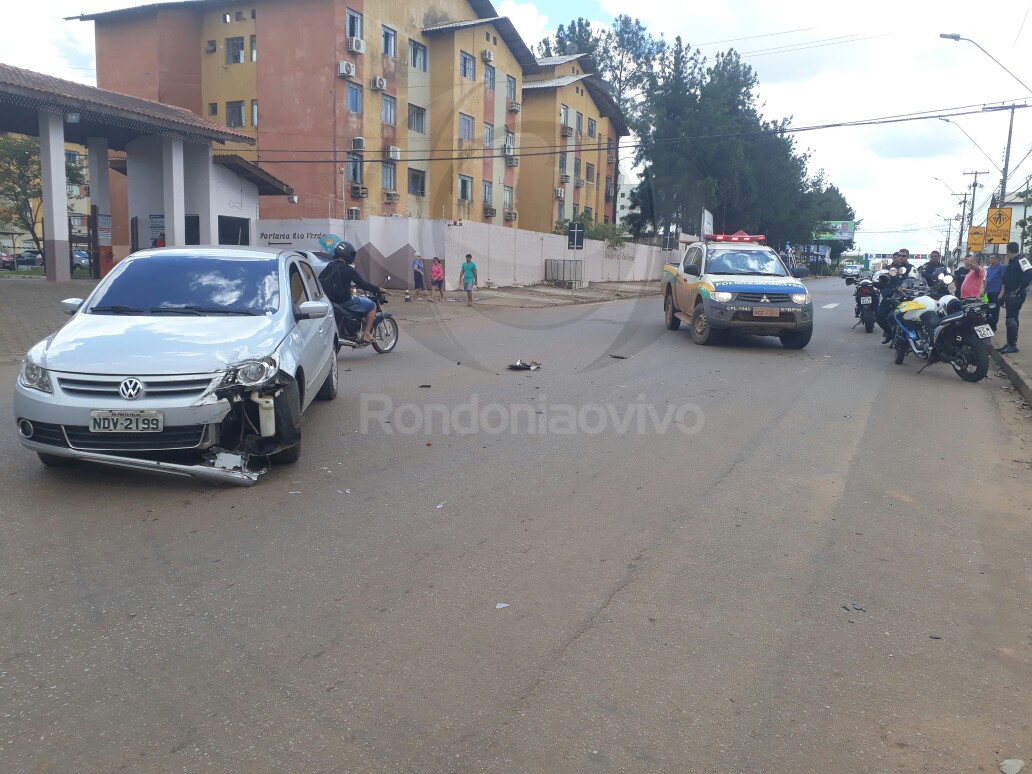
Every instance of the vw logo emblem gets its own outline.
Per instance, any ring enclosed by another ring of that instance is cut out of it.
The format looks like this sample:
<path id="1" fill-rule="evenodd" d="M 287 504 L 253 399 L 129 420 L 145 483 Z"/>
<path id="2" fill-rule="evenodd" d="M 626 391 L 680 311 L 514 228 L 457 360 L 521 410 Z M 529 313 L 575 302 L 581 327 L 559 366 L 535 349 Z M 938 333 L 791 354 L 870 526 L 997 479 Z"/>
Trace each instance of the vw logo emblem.
<path id="1" fill-rule="evenodd" d="M 137 378 L 128 378 L 121 382 L 119 389 L 119 393 L 124 399 L 131 400 L 135 400 L 143 396 L 143 385 Z"/>
<path id="2" fill-rule="evenodd" d="M 764 294 L 761 298 L 761 302 L 764 303 L 769 303 L 769 298 L 765 295 Z"/>

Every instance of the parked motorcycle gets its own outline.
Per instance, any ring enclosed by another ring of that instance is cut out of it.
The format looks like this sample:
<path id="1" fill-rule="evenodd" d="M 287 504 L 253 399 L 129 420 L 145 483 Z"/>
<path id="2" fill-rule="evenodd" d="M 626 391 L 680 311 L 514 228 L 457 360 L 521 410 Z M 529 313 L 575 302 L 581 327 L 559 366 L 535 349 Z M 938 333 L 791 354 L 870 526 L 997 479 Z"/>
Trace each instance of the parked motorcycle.
<path id="1" fill-rule="evenodd" d="M 894 308 L 895 334 L 893 342 L 896 364 L 902 364 L 909 353 L 925 361 L 925 367 L 937 362 L 948 362 L 961 379 L 975 383 L 988 375 L 989 355 L 985 341 L 993 337 L 992 329 L 986 324 L 989 305 L 977 299 L 966 299 L 962 301 L 949 293 L 947 289 L 953 278 L 946 274 L 937 278 L 931 289 L 922 280 L 915 278 L 906 280 L 897 291 L 902 301 Z"/>
<path id="2" fill-rule="evenodd" d="M 366 294 L 376 304 L 376 314 L 373 325 L 371 345 L 376 352 L 382 354 L 391 352 L 396 346 L 399 336 L 399 327 L 391 312 L 383 312 L 382 305 L 387 303 L 386 294 L 381 287 L 392 278 L 388 274 L 380 285 L 381 290 L 376 294 Z M 338 353 L 343 346 L 355 349 L 367 346 L 362 340 L 365 321 L 364 315 L 358 316 L 344 309 L 341 305 L 333 304 L 338 334 Z"/>
<path id="3" fill-rule="evenodd" d="M 880 293 L 874 282 L 870 272 L 862 272 L 858 280 L 847 276 L 846 281 L 847 285 L 855 284 L 854 294 L 855 308 L 855 316 L 859 321 L 854 327 L 862 323 L 867 334 L 873 332 L 875 324 L 877 307 L 880 302 Z"/>

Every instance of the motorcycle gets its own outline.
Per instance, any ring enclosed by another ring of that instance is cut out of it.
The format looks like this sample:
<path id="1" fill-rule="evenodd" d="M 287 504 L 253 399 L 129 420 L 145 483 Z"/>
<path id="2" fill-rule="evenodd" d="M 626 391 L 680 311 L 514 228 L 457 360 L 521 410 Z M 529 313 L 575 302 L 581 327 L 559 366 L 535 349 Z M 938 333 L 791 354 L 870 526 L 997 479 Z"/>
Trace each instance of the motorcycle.
<path id="1" fill-rule="evenodd" d="M 396 346 L 399 336 L 399 327 L 391 312 L 383 312 L 382 305 L 387 303 L 386 294 L 382 289 L 383 285 L 392 278 L 388 274 L 381 283 L 379 292 L 375 294 L 364 294 L 374 300 L 376 311 L 372 331 L 372 341 L 368 343 L 378 353 L 383 354 L 391 352 Z M 337 325 L 338 340 L 337 351 L 344 347 L 356 349 L 368 346 L 362 341 L 365 319 L 364 315 L 358 316 L 337 304 L 333 304 L 335 318 Z"/>
<path id="2" fill-rule="evenodd" d="M 876 311 L 880 301 L 880 293 L 868 271 L 860 275 L 859 279 L 846 278 L 846 285 L 856 285 L 854 292 L 855 308 L 854 312 L 859 321 L 854 327 L 862 323 L 867 334 L 873 332 L 876 318 Z"/>
<path id="3" fill-rule="evenodd" d="M 948 362 L 961 379 L 971 382 L 978 382 L 988 374 L 989 355 L 985 340 L 992 338 L 993 333 L 987 322 L 989 305 L 978 299 L 961 300 L 950 294 L 947 289 L 953 278 L 946 273 L 936 278 L 932 289 L 919 279 L 907 279 L 897 291 L 902 301 L 894 309 L 895 332 L 893 343 L 896 365 L 902 364 L 909 353 L 926 362 L 922 369 L 937 362 Z"/>

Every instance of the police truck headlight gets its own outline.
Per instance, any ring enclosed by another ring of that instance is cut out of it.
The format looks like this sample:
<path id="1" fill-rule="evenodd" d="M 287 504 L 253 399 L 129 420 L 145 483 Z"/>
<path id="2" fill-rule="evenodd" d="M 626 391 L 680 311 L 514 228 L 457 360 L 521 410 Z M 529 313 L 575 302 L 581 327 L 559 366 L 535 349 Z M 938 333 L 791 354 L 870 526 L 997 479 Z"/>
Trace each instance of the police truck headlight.
<path id="1" fill-rule="evenodd" d="M 721 303 L 726 303 L 731 301 L 733 297 L 733 293 L 720 291 L 710 293 L 711 300 Z"/>
<path id="2" fill-rule="evenodd" d="M 801 294 L 793 294 L 791 297 L 792 302 L 799 305 L 803 305 L 809 303 L 811 299 L 809 293 L 803 293 Z"/>

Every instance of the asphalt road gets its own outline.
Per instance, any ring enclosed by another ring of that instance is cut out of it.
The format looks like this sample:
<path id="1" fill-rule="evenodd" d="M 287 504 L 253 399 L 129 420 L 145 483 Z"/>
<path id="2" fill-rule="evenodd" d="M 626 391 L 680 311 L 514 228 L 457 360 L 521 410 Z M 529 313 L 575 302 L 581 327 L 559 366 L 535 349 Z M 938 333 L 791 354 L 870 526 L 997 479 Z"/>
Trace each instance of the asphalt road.
<path id="1" fill-rule="evenodd" d="M 1032 759 L 1032 653 L 1028 420 L 1001 378 L 965 384 L 947 367 L 895 366 L 879 336 L 854 329 L 848 290 L 837 280 L 814 281 L 818 331 L 807 350 L 786 351 L 772 338 L 702 348 L 663 328 L 660 299 L 538 310 L 493 311 L 441 325 L 405 326 L 394 354 L 342 354 L 342 392 L 336 402 L 315 405 L 306 418 L 302 464 L 273 471 L 252 489 L 227 488 L 92 467 L 48 471 L 17 445 L 10 425 L 0 441 L 0 771 L 406 771 L 933 772 L 994 771 L 1004 758 Z M 14 366 L 0 366 L 0 412 L 9 416 Z M 540 372 L 507 371 L 517 357 L 539 360 Z"/>

